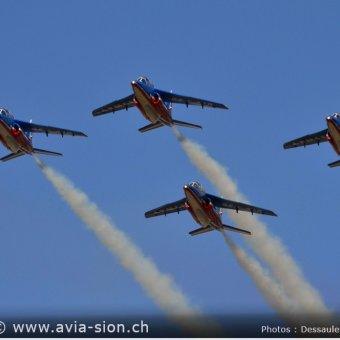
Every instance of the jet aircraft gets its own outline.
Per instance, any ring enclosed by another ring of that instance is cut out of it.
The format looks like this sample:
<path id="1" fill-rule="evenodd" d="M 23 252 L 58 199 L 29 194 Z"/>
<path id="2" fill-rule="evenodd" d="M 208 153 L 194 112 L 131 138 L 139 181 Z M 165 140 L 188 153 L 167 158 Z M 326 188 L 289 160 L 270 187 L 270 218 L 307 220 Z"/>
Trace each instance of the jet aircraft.
<path id="1" fill-rule="evenodd" d="M 144 117 L 152 123 L 139 129 L 140 132 L 144 132 L 161 127 L 165 125 L 170 127 L 174 125 L 196 128 L 201 128 L 201 126 L 181 121 L 175 120 L 172 117 L 172 111 L 173 103 L 178 103 L 185 104 L 188 108 L 188 105 L 198 105 L 203 107 L 205 106 L 215 108 L 228 109 L 225 105 L 218 103 L 197 98 L 184 96 L 156 89 L 149 79 L 145 77 L 139 77 L 138 79 L 131 82 L 133 94 L 121 99 L 112 102 L 97 109 L 92 112 L 93 116 L 97 116 L 124 109 L 127 110 L 135 105 L 139 109 Z"/>
<path id="2" fill-rule="evenodd" d="M 221 209 L 233 209 L 237 211 L 243 211 L 267 215 L 277 216 L 274 212 L 257 207 L 242 203 L 228 200 L 206 193 L 203 187 L 200 183 L 195 181 L 183 186 L 185 197 L 177 201 L 167 204 L 161 206 L 145 213 L 145 217 L 148 218 L 181 211 L 188 210 L 196 222 L 203 227 L 201 227 L 188 233 L 193 236 L 215 230 L 222 230 L 222 229 L 251 235 L 250 231 L 233 227 L 222 223 L 221 217 L 223 210 Z"/>
<path id="3" fill-rule="evenodd" d="M 334 113 L 333 115 L 326 118 L 327 125 L 327 129 L 308 135 L 295 139 L 284 144 L 284 149 L 292 148 L 314 144 L 319 144 L 328 141 L 332 146 L 337 154 L 340 155 L 340 113 Z M 340 166 L 340 160 L 333 162 L 328 164 L 329 167 L 333 167 Z"/>
<path id="4" fill-rule="evenodd" d="M 14 119 L 13 114 L 4 108 L 0 108 L 0 140 L 4 146 L 12 152 L 12 153 L 0 159 L 2 161 L 7 161 L 20 156 L 27 154 L 31 155 L 35 153 L 40 154 L 60 156 L 63 154 L 55 152 L 34 148 L 32 144 L 32 133 L 45 133 L 47 137 L 50 134 L 59 134 L 62 136 L 66 135 L 79 136 L 87 136 L 82 132 L 74 131 L 56 127 L 33 124 L 30 122 L 26 122 Z"/>

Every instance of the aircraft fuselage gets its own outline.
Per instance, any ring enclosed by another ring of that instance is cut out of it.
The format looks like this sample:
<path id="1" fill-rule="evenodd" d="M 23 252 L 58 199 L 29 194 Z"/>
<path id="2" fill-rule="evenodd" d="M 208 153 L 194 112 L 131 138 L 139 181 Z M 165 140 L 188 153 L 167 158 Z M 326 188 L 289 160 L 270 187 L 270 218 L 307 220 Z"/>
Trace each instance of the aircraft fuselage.
<path id="1" fill-rule="evenodd" d="M 216 228 L 221 227 L 222 223 L 221 218 L 211 201 L 199 192 L 190 186 L 186 184 L 183 189 L 187 200 L 186 206 L 188 210 L 196 222 L 203 227 L 212 226 Z"/>
<path id="2" fill-rule="evenodd" d="M 325 120 L 327 121 L 328 131 L 327 140 L 330 142 L 334 149 L 337 154 L 340 155 L 340 118 L 334 116 L 330 116 Z"/>
<path id="3" fill-rule="evenodd" d="M 151 88 L 149 88 L 145 85 L 141 85 L 138 81 L 132 81 L 131 84 L 135 97 L 135 104 L 141 112 L 145 118 L 149 120 L 152 123 L 161 122 L 165 125 L 172 126 L 173 122 L 170 109 L 166 106 L 162 99 L 156 91 Z"/>
<path id="4" fill-rule="evenodd" d="M 15 153 L 19 151 L 23 151 L 24 153 L 33 154 L 33 149 L 31 141 L 18 124 L 6 117 L 2 117 L 0 120 L 0 140 L 5 147 Z"/>

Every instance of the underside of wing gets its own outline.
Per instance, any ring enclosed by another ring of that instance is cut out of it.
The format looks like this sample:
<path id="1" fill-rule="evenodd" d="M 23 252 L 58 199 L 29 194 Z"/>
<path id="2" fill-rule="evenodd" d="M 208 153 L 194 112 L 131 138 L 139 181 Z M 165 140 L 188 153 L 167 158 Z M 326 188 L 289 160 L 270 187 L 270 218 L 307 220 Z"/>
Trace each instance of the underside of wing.
<path id="1" fill-rule="evenodd" d="M 164 101 L 170 102 L 177 103 L 185 104 L 186 106 L 191 105 L 195 105 L 204 107 L 204 106 L 213 108 L 228 109 L 228 107 L 223 104 L 198 98 L 184 96 L 160 90 L 156 90 Z"/>
<path id="2" fill-rule="evenodd" d="M 161 206 L 157 208 L 151 210 L 145 213 L 145 217 L 148 218 L 162 215 L 166 215 L 170 213 L 175 213 L 175 212 L 179 213 L 181 211 L 186 210 L 185 203 L 186 203 L 186 199 L 184 197 L 183 199 L 167 204 Z"/>
<path id="3" fill-rule="evenodd" d="M 46 135 L 51 134 L 58 134 L 62 136 L 66 135 L 75 136 L 87 136 L 83 132 L 72 130 L 65 129 L 57 127 L 40 125 L 16 120 L 16 123 L 20 125 L 21 128 L 25 131 L 36 133 L 45 133 Z"/>
<path id="4" fill-rule="evenodd" d="M 327 141 L 327 137 L 328 129 L 326 129 L 321 131 L 311 134 L 295 139 L 284 144 L 284 148 L 286 149 L 291 148 L 303 146 L 314 144 L 318 144 Z"/>
<path id="5" fill-rule="evenodd" d="M 249 212 L 253 214 L 253 213 L 262 214 L 266 215 L 277 216 L 273 211 L 254 206 L 239 202 L 229 200 L 215 196 L 208 194 L 206 194 L 210 199 L 214 206 L 220 207 L 226 209 L 232 209 L 236 211 L 236 212 L 241 211 Z"/>
<path id="6" fill-rule="evenodd" d="M 133 103 L 134 95 L 130 95 L 126 97 L 119 100 L 114 101 L 101 107 L 96 109 L 92 111 L 93 116 L 97 116 L 117 111 L 125 109 L 126 110 L 136 105 Z"/>

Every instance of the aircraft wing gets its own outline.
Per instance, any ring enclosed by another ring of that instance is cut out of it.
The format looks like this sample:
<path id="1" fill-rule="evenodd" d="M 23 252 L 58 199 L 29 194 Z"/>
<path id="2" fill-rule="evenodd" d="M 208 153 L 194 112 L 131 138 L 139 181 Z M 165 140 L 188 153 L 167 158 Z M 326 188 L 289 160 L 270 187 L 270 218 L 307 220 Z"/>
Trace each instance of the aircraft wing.
<path id="1" fill-rule="evenodd" d="M 117 100 L 103 106 L 92 111 L 93 116 L 97 116 L 117 111 L 124 109 L 127 110 L 135 105 L 133 101 L 135 95 L 131 95 L 126 97 L 119 100 Z"/>
<path id="2" fill-rule="evenodd" d="M 25 131 L 36 133 L 45 133 L 46 135 L 51 134 L 58 134 L 62 136 L 66 135 L 77 136 L 83 136 L 87 137 L 87 135 L 82 132 L 78 131 L 65 129 L 57 127 L 41 125 L 31 123 L 17 120 L 14 121 Z"/>
<path id="3" fill-rule="evenodd" d="M 215 206 L 227 209 L 231 209 L 236 210 L 236 212 L 240 211 L 244 211 L 253 213 L 262 214 L 266 215 L 277 216 L 274 212 L 269 210 L 257 207 L 243 203 L 233 201 L 222 198 L 208 194 L 205 195 L 210 199 L 214 206 Z"/>
<path id="4" fill-rule="evenodd" d="M 328 129 L 326 129 L 315 133 L 304 136 L 288 142 L 284 144 L 284 148 L 286 149 L 291 148 L 303 146 L 319 143 L 327 141 L 327 137 Z"/>
<path id="5" fill-rule="evenodd" d="M 162 215 L 166 215 L 170 213 L 175 213 L 175 212 L 179 213 L 181 211 L 186 210 L 185 204 L 186 200 L 184 197 L 183 199 L 167 204 L 161 206 L 145 213 L 145 217 L 148 218 Z"/>
<path id="6" fill-rule="evenodd" d="M 202 108 L 205 106 L 214 108 L 229 109 L 223 104 L 198 98 L 191 97 L 185 96 L 180 95 L 164 91 L 158 90 L 154 90 L 159 93 L 159 94 L 163 100 L 169 102 L 185 104 L 186 106 L 191 105 L 195 105 L 202 106 Z"/>

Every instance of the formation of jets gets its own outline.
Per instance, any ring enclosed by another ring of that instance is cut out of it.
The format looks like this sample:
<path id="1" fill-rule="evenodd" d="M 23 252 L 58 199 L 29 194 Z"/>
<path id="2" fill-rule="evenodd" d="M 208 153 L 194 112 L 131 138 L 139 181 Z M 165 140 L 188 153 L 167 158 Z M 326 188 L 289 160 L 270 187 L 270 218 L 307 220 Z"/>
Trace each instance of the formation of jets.
<path id="1" fill-rule="evenodd" d="M 187 105 L 194 105 L 213 108 L 228 109 L 224 104 L 198 98 L 185 96 L 157 89 L 147 77 L 141 77 L 131 82 L 133 93 L 128 96 L 105 105 L 92 111 L 94 117 L 121 110 L 127 110 L 135 106 L 139 109 L 142 115 L 151 123 L 139 129 L 141 133 L 164 126 L 179 126 L 195 128 L 202 128 L 199 125 L 172 119 L 173 102 Z M 224 209 L 232 209 L 237 212 L 242 211 L 273 216 L 277 216 L 273 211 L 239 202 L 232 201 L 206 193 L 199 182 L 192 182 L 183 187 L 185 197 L 177 201 L 160 206 L 145 213 L 146 218 L 188 210 L 192 217 L 201 227 L 188 233 L 193 236 L 215 230 L 226 230 L 251 235 L 250 231 L 223 224 L 221 216 Z M 33 133 L 58 134 L 62 136 L 66 135 L 75 136 L 87 136 L 83 132 L 50 126 L 40 125 L 14 119 L 13 114 L 4 108 L 0 108 L 0 142 L 12 152 L 8 155 L 0 158 L 1 161 L 7 161 L 25 155 L 40 154 L 61 156 L 61 153 L 40 149 L 33 147 L 32 140 Z M 285 149 L 314 144 L 319 144 L 326 141 L 330 142 L 336 153 L 340 156 L 340 114 L 336 113 L 326 118 L 327 129 L 295 139 L 284 144 Z M 327 164 L 331 167 L 340 166 L 340 160 Z"/>

